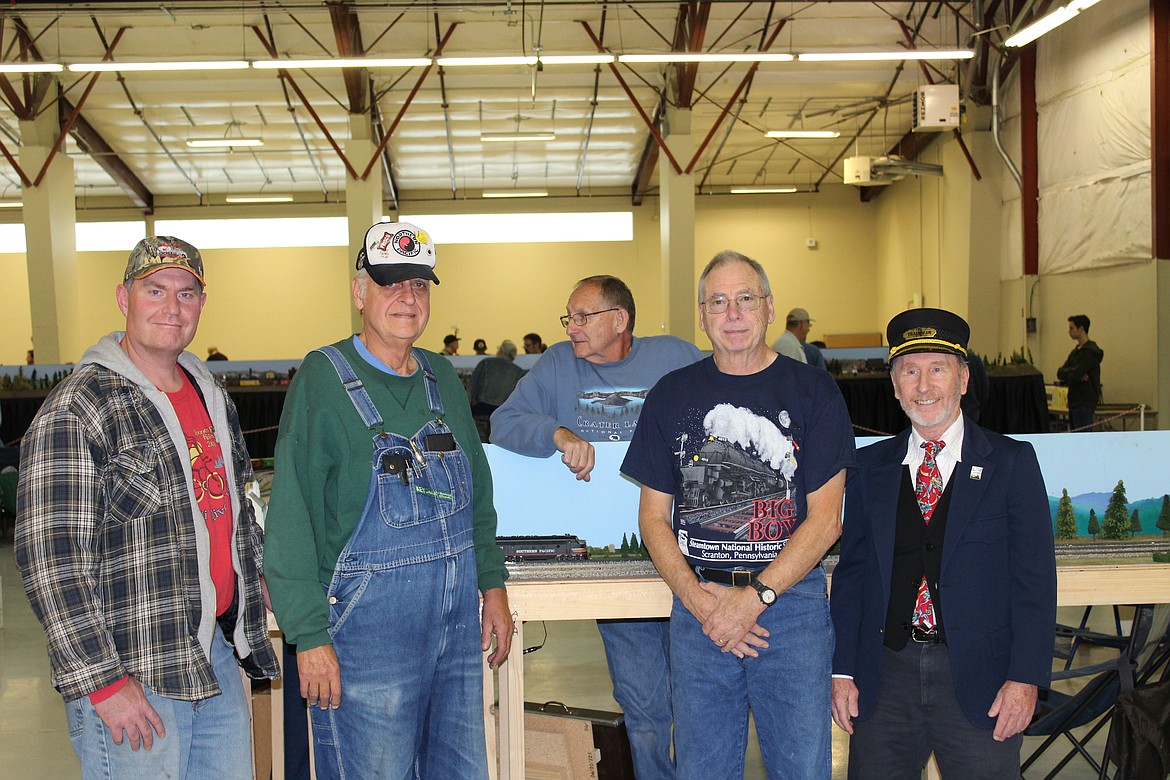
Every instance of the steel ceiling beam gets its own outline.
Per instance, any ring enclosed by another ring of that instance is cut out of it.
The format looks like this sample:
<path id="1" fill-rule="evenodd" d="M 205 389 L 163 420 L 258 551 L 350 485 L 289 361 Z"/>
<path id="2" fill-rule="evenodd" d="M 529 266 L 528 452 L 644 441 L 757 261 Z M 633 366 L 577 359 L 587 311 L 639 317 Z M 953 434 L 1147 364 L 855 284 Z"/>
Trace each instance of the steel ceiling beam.
<path id="1" fill-rule="evenodd" d="M 326 3 L 335 36 L 339 57 L 345 59 L 362 58 L 365 54 L 361 34 L 359 21 L 351 0 L 333 0 Z M 366 98 L 367 94 L 365 87 L 368 76 L 365 68 L 346 68 L 342 70 L 349 103 L 349 112 L 353 114 L 363 114 L 367 112 Z"/>
<path id="2" fill-rule="evenodd" d="M 76 109 L 63 95 L 58 98 L 59 116 L 63 126 L 68 114 L 75 114 L 75 120 L 70 131 L 81 150 L 90 156 L 123 191 L 138 208 L 146 214 L 154 214 L 154 195 L 131 168 L 123 161 L 104 138 Z"/>
<path id="3" fill-rule="evenodd" d="M 384 137 L 371 158 L 366 168 L 359 178 L 363 180 L 367 178 L 383 152 L 387 147 L 388 143 L 434 65 L 432 64 L 425 67 L 404 102 L 399 112 L 387 130 Z M 432 55 L 433 59 L 440 57 L 445 46 L 460 23 L 456 22 L 450 25 L 444 35 L 438 42 Z"/>
<path id="4" fill-rule="evenodd" d="M 673 50 L 698 53 L 703 51 L 703 44 L 712 3 L 708 0 L 697 2 L 693 0 L 680 5 L 679 13 Z M 690 108 L 692 104 L 694 88 L 698 70 L 698 63 L 678 63 L 674 65 L 678 88 L 678 103 L 680 107 Z"/>
<path id="5" fill-rule="evenodd" d="M 309 113 L 340 160 L 352 178 L 359 178 L 358 174 L 311 104 L 306 96 L 287 69 L 282 68 L 277 70 L 278 77 L 292 87 L 302 104 Z M 252 25 L 251 29 L 273 59 L 278 58 L 278 53 L 273 42 L 269 40 L 257 26 Z"/>

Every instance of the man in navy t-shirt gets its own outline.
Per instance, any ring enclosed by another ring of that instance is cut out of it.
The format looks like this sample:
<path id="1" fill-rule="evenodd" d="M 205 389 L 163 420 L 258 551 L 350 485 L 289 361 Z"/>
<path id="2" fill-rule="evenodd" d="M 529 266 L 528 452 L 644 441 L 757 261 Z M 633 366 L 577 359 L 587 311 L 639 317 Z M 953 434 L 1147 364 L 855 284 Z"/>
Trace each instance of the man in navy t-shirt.
<path id="1" fill-rule="evenodd" d="M 714 356 L 663 377 L 648 397 L 621 471 L 641 484 L 640 531 L 658 569 L 675 594 L 670 627 L 671 682 L 678 777 L 742 776 L 749 709 L 753 715 L 768 776 L 827 778 L 831 777 L 830 676 L 832 637 L 822 556 L 838 537 L 846 470 L 855 464 L 854 439 L 846 407 L 831 375 L 772 352 L 765 335 L 776 314 L 767 275 L 756 261 L 727 250 L 710 262 L 699 278 L 700 326 L 712 341 Z"/>

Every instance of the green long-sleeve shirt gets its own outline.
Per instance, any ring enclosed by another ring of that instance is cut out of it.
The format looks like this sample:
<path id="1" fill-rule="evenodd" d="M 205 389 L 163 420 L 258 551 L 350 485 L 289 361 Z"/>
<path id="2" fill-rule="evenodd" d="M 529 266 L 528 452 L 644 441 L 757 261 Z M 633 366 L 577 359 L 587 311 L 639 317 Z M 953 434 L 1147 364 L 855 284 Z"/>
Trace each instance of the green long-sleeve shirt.
<path id="1" fill-rule="evenodd" d="M 371 474 L 373 433 L 366 429 L 327 357 L 314 351 L 306 357 L 289 390 L 282 416 L 276 448 L 276 470 L 266 523 L 264 570 L 277 620 L 288 641 L 305 650 L 329 643 L 329 608 L 322 584 L 331 581 L 338 556 L 356 528 L 366 499 Z M 427 351 L 444 406 L 444 418 L 470 462 L 473 490 L 473 535 L 480 591 L 503 586 L 507 575 L 501 550 L 495 543 L 497 519 L 494 507 L 491 475 L 461 383 L 449 361 Z M 434 417 L 428 406 L 421 370 L 408 377 L 391 376 L 368 365 L 348 338 L 335 344 L 351 365 L 384 418 L 386 431 L 410 437 Z"/>

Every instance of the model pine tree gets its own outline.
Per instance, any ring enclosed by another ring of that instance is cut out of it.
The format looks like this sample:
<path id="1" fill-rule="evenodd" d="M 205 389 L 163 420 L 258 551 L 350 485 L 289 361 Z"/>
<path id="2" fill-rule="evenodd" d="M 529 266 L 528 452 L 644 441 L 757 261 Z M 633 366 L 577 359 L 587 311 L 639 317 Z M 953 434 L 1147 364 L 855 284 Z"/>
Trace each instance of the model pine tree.
<path id="1" fill-rule="evenodd" d="M 619 550 L 621 555 L 625 556 L 629 554 L 630 548 L 629 541 L 627 535 L 623 533 L 622 541 Z"/>
<path id="2" fill-rule="evenodd" d="M 1123 481 L 1119 480 L 1111 496 L 1105 512 L 1101 535 L 1102 539 L 1113 540 L 1124 540 L 1129 538 L 1130 532 L 1130 521 L 1127 500 Z"/>
<path id="3" fill-rule="evenodd" d="M 1087 528 L 1087 533 L 1095 539 L 1101 531 L 1101 526 L 1094 509 L 1091 508 Z"/>
<path id="4" fill-rule="evenodd" d="M 1130 520 L 1130 531 L 1132 535 L 1141 534 L 1143 531 L 1139 514 L 1139 510 L 1135 508 L 1132 512 Z"/>
<path id="5" fill-rule="evenodd" d="M 1067 489 L 1062 489 L 1062 496 L 1059 501 L 1056 514 L 1054 535 L 1056 539 L 1065 541 L 1075 539 L 1078 535 L 1075 514 Z"/>
<path id="6" fill-rule="evenodd" d="M 629 547 L 631 555 L 637 556 L 640 552 L 640 544 L 636 533 L 631 533 Z"/>
<path id="7" fill-rule="evenodd" d="M 1162 501 L 1162 507 L 1156 525 L 1156 527 L 1162 531 L 1164 535 L 1170 535 L 1170 494 L 1164 494 Z"/>

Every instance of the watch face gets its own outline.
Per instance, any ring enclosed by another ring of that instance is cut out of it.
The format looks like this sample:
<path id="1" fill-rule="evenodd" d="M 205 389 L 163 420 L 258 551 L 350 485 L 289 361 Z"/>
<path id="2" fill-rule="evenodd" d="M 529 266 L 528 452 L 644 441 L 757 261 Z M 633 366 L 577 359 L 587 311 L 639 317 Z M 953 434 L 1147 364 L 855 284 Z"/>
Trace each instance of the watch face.
<path id="1" fill-rule="evenodd" d="M 758 581 L 753 581 L 752 586 L 758 592 L 761 602 L 767 606 L 769 606 L 775 602 L 777 597 L 775 591 L 762 583 Z"/>

